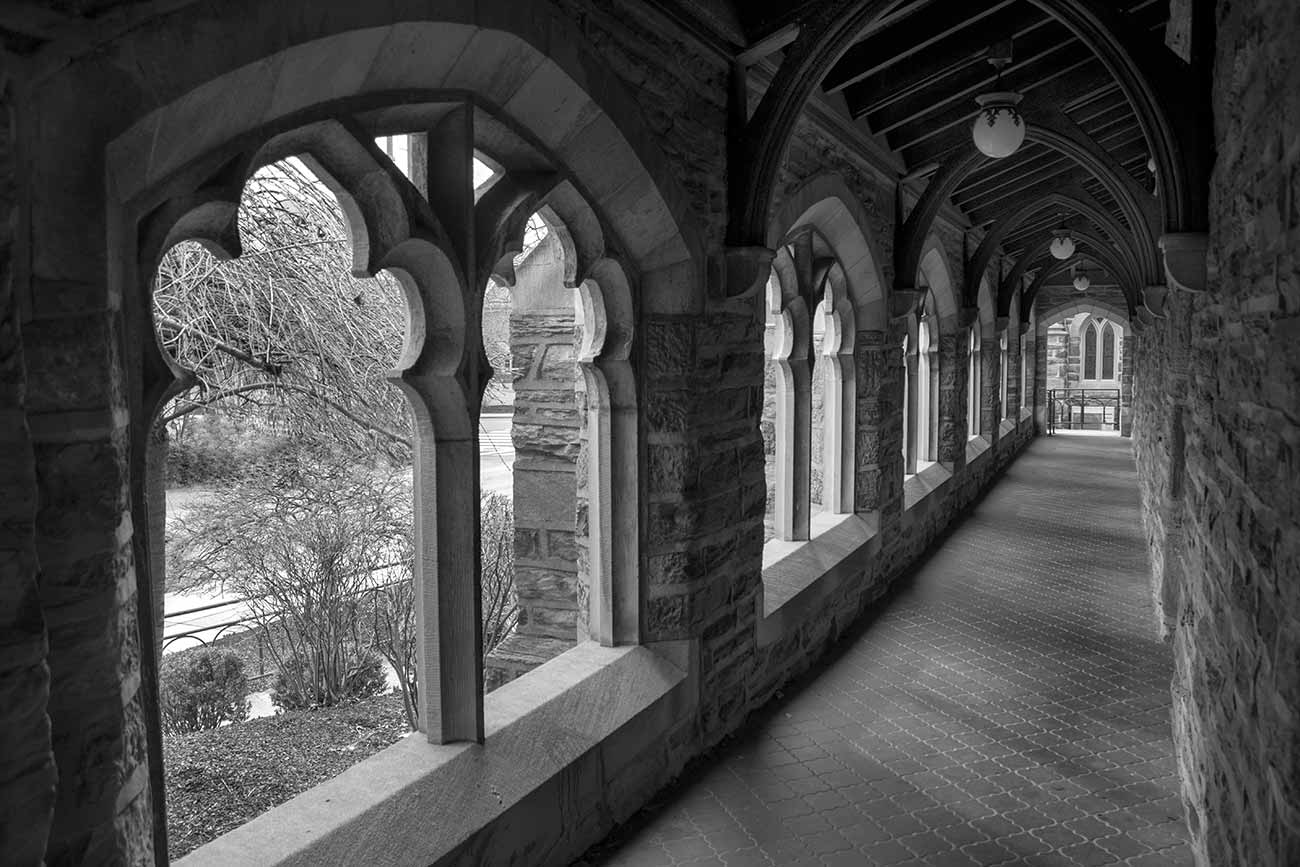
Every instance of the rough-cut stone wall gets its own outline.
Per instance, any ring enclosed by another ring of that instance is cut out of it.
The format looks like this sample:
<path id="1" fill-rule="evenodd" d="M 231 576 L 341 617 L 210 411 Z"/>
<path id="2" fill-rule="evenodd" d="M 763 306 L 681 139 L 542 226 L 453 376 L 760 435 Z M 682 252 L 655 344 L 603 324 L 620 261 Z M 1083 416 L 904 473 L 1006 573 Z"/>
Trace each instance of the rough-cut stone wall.
<path id="1" fill-rule="evenodd" d="M 1119 361 L 1119 368 L 1121 397 L 1120 402 L 1121 406 L 1120 427 L 1121 436 L 1132 437 L 1133 370 L 1135 338 L 1131 333 L 1126 332 L 1122 338 Z"/>
<path id="2" fill-rule="evenodd" d="M 26 372 L 13 279 L 17 182 L 11 107 L 7 98 L 0 100 L 0 489 L 6 493 L 0 506 L 0 734 L 0 833 L 5 859 L 15 864 L 37 864 L 42 861 L 53 811 L 56 775 L 50 740 L 50 723 L 46 711 L 49 687 L 46 626 L 36 587 L 37 562 L 34 529 L 37 506 L 36 478 L 31 440 L 25 415 Z"/>
<path id="3" fill-rule="evenodd" d="M 1068 327 L 1054 323 L 1047 332 L 1047 389 L 1065 388 L 1069 359 L 1068 347 L 1069 333 Z"/>
<path id="4" fill-rule="evenodd" d="M 882 525 L 897 519 L 902 499 L 903 457 L 902 451 L 904 358 L 902 354 L 901 337 L 878 331 L 862 331 L 855 340 L 856 432 L 855 454 L 856 458 L 855 506 L 858 511 L 880 511 Z"/>
<path id="5" fill-rule="evenodd" d="M 965 328 L 954 332 L 942 333 L 938 340 L 939 386 L 939 409 L 937 461 L 952 469 L 959 471 L 965 464 L 968 425 L 967 412 L 967 390 L 969 339 Z"/>
<path id="6" fill-rule="evenodd" d="M 1290 0 L 1219 3 L 1213 103 L 1217 154 L 1211 185 L 1208 292 L 1201 294 L 1172 293 L 1166 318 L 1140 333 L 1134 359 L 1135 438 L 1148 535 L 1175 646 L 1174 727 L 1195 849 L 1202 864 L 1267 866 L 1300 864 L 1300 544 L 1300 162 L 1300 67 L 1292 59 L 1300 31 L 1300 7 Z"/>
<path id="7" fill-rule="evenodd" d="M 985 341 L 979 359 L 981 368 L 979 381 L 980 397 L 980 415 L 978 432 L 992 441 L 996 441 L 1002 413 L 1001 378 L 1001 349 L 996 339 L 989 338 Z"/>
<path id="8" fill-rule="evenodd" d="M 641 115 L 673 168 L 693 211 L 710 239 L 721 239 L 725 232 L 726 208 L 726 129 L 730 58 L 708 50 L 678 28 L 667 25 L 664 17 L 641 0 L 552 0 L 565 15 L 580 24 L 583 34 L 604 62 L 636 96 Z"/>
<path id="9" fill-rule="evenodd" d="M 31 300 L 21 327 L 27 373 L 26 414 L 32 442 L 37 489 L 35 525 L 39 596 L 49 640 L 50 698 L 47 709 L 59 782 L 46 857 L 49 863 L 146 863 L 154 846 L 147 761 L 142 647 L 138 632 L 135 527 L 128 510 L 129 461 L 128 396 L 121 298 L 110 293 L 103 213 L 104 147 L 91 119 L 82 117 L 78 135 L 58 135 L 48 142 L 25 138 L 28 184 L 42 192 L 27 201 L 40 203 L 20 246 L 25 256 L 23 282 L 14 289 Z M 67 109 L 84 83 L 68 76 L 51 78 L 24 94 L 23 111 Z M 108 97 L 116 112 L 122 104 Z"/>

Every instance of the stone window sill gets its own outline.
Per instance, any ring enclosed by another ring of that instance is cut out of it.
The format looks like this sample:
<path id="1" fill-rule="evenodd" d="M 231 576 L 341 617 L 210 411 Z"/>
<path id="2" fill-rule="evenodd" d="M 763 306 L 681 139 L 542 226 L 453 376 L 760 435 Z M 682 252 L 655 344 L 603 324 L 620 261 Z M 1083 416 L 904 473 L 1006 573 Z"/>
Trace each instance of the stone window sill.
<path id="1" fill-rule="evenodd" d="M 496 822 L 518 823 L 522 832 L 500 844 L 525 848 L 536 835 L 524 829 L 537 820 L 540 799 L 545 799 L 552 811 L 581 813 L 591 806 L 561 803 L 575 796 L 565 781 L 593 775 L 597 794 L 621 790 L 616 775 L 641 753 L 654 748 L 673 719 L 681 718 L 686 675 L 680 667 L 644 647 L 605 647 L 586 641 L 484 697 L 485 744 L 433 745 L 417 732 L 178 860 L 178 867 L 217 865 L 429 864 L 439 861 Z M 497 852 L 491 847 L 500 835 L 489 834 L 488 852 L 506 860 L 512 850 Z"/>
<path id="2" fill-rule="evenodd" d="M 990 451 L 991 447 L 991 441 L 986 437 L 981 435 L 968 440 L 966 448 L 966 461 L 967 465 L 973 464 Z"/>
<path id="3" fill-rule="evenodd" d="M 999 429 L 1000 436 L 1004 436 L 1014 431 L 1017 427 L 1017 421 L 1009 418 L 1005 418 L 1000 422 Z"/>
<path id="4" fill-rule="evenodd" d="M 952 478 L 952 472 L 941 464 L 936 462 L 930 463 L 919 469 L 918 473 L 906 477 L 904 481 L 904 512 L 913 509 L 931 496 Z"/>
<path id="5" fill-rule="evenodd" d="M 760 647 L 776 641 L 799 623 L 823 600 L 837 591 L 845 582 L 867 570 L 871 559 L 879 553 L 878 517 L 876 513 L 834 515 L 823 513 L 813 518 L 813 539 L 803 542 L 769 541 L 763 550 L 763 592 L 758 596 L 757 639 Z"/>

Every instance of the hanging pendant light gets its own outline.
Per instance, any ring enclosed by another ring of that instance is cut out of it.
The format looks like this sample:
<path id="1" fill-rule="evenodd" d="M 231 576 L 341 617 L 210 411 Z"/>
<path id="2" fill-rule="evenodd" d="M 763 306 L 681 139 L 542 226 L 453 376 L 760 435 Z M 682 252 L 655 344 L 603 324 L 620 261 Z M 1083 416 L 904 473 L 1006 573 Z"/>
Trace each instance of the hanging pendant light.
<path id="1" fill-rule="evenodd" d="M 1074 254 L 1076 247 L 1068 229 L 1063 225 L 1053 231 L 1054 238 L 1050 246 L 1050 252 L 1053 257 L 1063 261 L 1068 259 Z"/>
<path id="2" fill-rule="evenodd" d="M 1085 271 L 1081 267 L 1073 269 L 1074 276 L 1073 281 L 1073 285 L 1076 290 L 1080 292 L 1086 292 L 1090 286 L 1091 282 Z"/>
<path id="3" fill-rule="evenodd" d="M 992 158 L 1001 159 L 1009 156 L 1017 151 L 1025 139 L 1026 125 L 1017 107 L 1023 98 L 1019 93 L 997 89 L 993 92 L 975 97 L 980 108 L 972 127 L 973 140 L 980 152 Z M 1011 62 L 1011 45 L 1007 42 L 990 50 L 989 62 L 997 69 L 995 88 L 1000 88 L 1002 69 Z"/>

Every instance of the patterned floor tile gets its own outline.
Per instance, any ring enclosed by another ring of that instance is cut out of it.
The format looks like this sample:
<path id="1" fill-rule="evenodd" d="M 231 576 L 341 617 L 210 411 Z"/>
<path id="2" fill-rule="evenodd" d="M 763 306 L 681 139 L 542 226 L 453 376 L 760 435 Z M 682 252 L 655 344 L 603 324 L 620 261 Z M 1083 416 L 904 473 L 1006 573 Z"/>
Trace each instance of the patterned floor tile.
<path id="1" fill-rule="evenodd" d="M 1154 636 L 1135 476 L 1127 439 L 1057 437 L 1037 441 L 868 626 L 858 631 L 815 679 L 786 691 L 781 705 L 720 754 L 716 765 L 682 781 L 658 812 L 616 833 L 579 863 L 586 865 L 864 865 L 1190 865 L 1169 732 L 1170 653 Z"/>

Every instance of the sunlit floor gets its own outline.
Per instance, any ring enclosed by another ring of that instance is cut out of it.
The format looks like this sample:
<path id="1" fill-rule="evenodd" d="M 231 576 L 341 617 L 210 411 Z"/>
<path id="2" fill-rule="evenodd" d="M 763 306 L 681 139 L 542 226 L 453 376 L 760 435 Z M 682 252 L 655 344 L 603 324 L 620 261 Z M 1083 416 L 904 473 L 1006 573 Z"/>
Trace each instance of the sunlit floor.
<path id="1" fill-rule="evenodd" d="M 1155 638 L 1136 482 L 1128 438 L 1074 435 L 1039 439 L 878 616 L 849 637 L 816 675 L 750 721 L 746 731 L 579 863 L 647 867 L 654 865 L 1190 865 L 1169 733 L 1171 653 Z"/>

